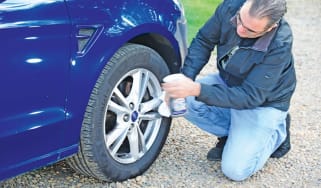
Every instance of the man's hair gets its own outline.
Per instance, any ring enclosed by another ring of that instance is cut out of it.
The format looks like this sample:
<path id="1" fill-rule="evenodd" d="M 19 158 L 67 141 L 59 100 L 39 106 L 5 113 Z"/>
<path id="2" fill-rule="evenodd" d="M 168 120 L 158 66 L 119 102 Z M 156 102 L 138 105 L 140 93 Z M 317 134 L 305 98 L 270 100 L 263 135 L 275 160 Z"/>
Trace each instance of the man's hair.
<path id="1" fill-rule="evenodd" d="M 271 27 L 272 25 L 276 23 L 283 17 L 287 10 L 286 4 L 286 0 L 248 0 L 245 2 L 249 2 L 252 3 L 251 8 L 250 6 L 249 14 L 254 17 L 259 18 L 269 17 L 269 22 L 267 26 L 267 28 Z"/>

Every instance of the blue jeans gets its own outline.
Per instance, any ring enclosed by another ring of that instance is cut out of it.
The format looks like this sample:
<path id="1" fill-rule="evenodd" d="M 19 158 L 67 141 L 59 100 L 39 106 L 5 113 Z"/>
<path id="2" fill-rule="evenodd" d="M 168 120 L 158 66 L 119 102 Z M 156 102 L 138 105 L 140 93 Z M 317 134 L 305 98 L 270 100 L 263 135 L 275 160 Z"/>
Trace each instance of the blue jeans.
<path id="1" fill-rule="evenodd" d="M 271 107 L 260 107 L 252 109 L 238 110 L 230 108 L 222 108 L 214 106 L 210 106 L 194 99 L 196 97 L 187 97 L 187 113 L 185 114 L 185 118 L 205 131 L 206 131 L 219 137 L 228 136 L 226 143 L 223 150 L 221 167 L 224 174 L 229 178 L 236 181 L 241 181 L 249 177 L 262 168 L 269 158 L 272 153 L 279 147 L 286 137 L 286 129 L 285 120 L 288 113 Z M 225 84 L 217 74 L 212 74 L 200 79 L 199 82 L 209 84 Z"/>

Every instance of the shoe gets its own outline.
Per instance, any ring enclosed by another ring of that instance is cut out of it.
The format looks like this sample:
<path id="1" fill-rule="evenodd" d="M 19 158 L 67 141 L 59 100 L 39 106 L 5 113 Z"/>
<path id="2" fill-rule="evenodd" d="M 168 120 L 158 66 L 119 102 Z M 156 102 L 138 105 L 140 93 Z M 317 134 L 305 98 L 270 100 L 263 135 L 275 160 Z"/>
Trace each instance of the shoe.
<path id="1" fill-rule="evenodd" d="M 207 159 L 210 161 L 221 161 L 222 157 L 222 155 L 225 143 L 226 143 L 227 137 L 228 136 L 226 136 L 218 138 L 218 141 L 215 147 L 209 150 L 208 154 L 207 155 Z"/>
<path id="2" fill-rule="evenodd" d="M 286 131 L 287 135 L 285 141 L 278 147 L 276 151 L 273 152 L 275 153 L 272 153 L 271 158 L 280 158 L 282 157 L 289 152 L 291 148 L 290 137 L 290 124 L 291 118 L 289 113 L 286 118 Z"/>

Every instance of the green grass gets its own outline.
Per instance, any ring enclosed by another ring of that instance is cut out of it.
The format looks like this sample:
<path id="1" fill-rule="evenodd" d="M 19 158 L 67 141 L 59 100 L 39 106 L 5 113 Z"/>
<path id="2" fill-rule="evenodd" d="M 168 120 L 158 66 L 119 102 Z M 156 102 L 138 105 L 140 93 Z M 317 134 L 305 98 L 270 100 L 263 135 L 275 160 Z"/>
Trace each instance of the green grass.
<path id="1" fill-rule="evenodd" d="M 184 4 L 185 13 L 188 23 L 188 43 L 190 43 L 193 38 L 194 38 L 200 27 L 202 27 L 204 24 L 210 17 L 214 12 L 217 6 L 223 0 L 182 0 L 183 6 Z"/>

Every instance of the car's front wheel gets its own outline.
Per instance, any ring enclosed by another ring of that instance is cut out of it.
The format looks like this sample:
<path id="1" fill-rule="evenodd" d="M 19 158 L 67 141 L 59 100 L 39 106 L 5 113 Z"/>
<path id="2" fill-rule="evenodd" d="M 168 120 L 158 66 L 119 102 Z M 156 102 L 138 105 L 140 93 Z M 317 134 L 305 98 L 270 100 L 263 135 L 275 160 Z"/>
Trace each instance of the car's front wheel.
<path id="1" fill-rule="evenodd" d="M 168 67 L 162 58 L 153 50 L 145 46 L 133 44 L 129 44 L 121 48 L 117 52 L 106 65 L 98 79 L 90 97 L 82 125 L 80 146 L 78 154 L 68 159 L 67 160 L 70 166 L 81 173 L 95 177 L 102 180 L 111 181 L 122 181 L 134 177 L 143 173 L 155 160 L 164 144 L 170 128 L 170 119 L 161 117 L 157 111 L 160 102 L 159 97 L 162 93 L 160 83 L 161 79 L 169 73 Z"/>

